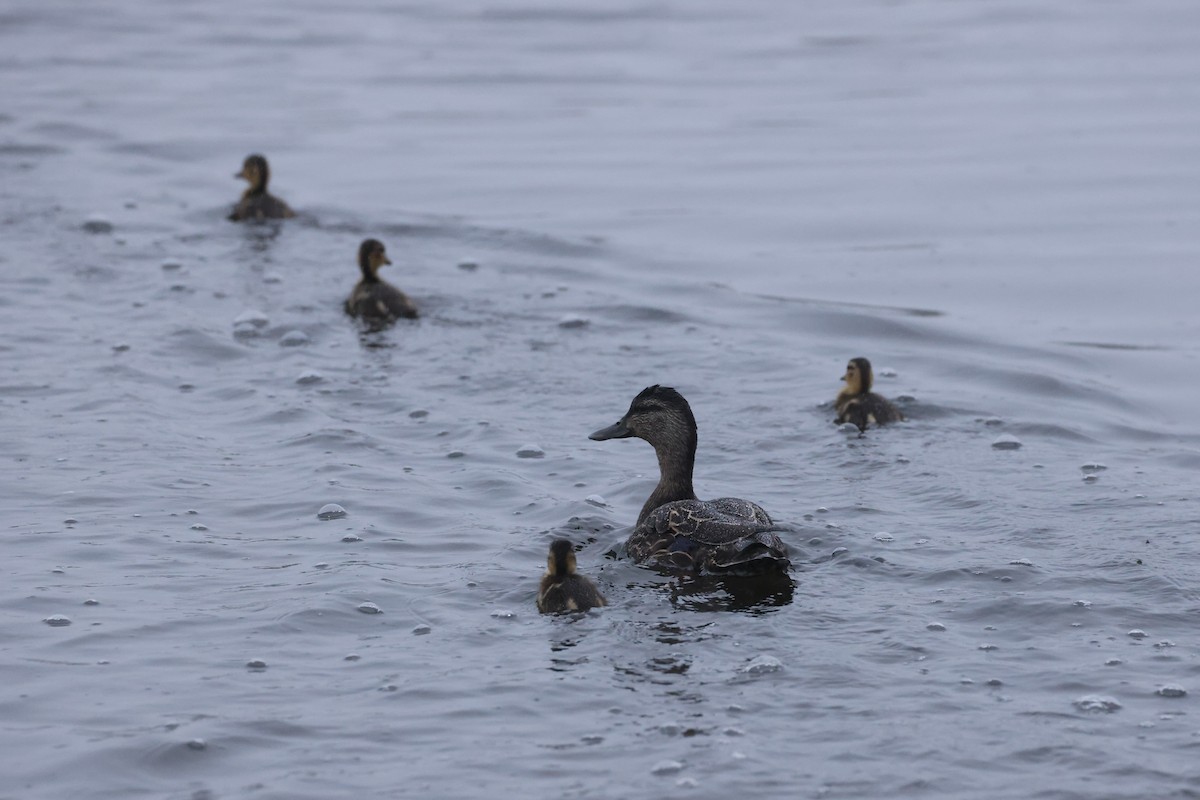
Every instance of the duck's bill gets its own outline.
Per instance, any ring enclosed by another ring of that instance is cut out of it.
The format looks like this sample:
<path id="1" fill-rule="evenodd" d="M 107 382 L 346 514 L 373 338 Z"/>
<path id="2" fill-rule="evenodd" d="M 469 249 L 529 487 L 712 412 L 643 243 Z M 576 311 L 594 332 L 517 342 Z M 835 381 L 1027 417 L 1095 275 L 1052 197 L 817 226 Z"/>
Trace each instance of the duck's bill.
<path id="1" fill-rule="evenodd" d="M 624 418 L 613 425 L 599 430 L 591 434 L 589 438 L 596 441 L 618 438 L 625 438 L 633 435 L 625 423 Z"/>

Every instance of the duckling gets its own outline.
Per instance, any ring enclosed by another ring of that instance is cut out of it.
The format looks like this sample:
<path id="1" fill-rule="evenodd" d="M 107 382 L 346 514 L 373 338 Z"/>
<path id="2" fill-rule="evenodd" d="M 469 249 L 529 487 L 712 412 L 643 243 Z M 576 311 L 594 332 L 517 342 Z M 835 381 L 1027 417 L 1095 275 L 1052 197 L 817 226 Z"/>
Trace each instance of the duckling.
<path id="1" fill-rule="evenodd" d="M 576 558 L 571 542 L 559 538 L 551 543 L 547 559 L 547 570 L 541 582 L 537 599 L 537 607 L 541 613 L 558 613 L 570 611 L 585 611 L 594 607 L 606 606 L 607 602 L 590 580 L 576 572 Z"/>
<path id="2" fill-rule="evenodd" d="M 295 214 L 284 201 L 268 193 L 267 188 L 270 174 L 266 159 L 262 155 L 253 154 L 246 157 L 241 172 L 235 173 L 234 177 L 246 179 L 250 184 L 228 218 L 233 221 L 293 218 Z"/>
<path id="3" fill-rule="evenodd" d="M 863 432 L 871 423 L 882 425 L 905 419 L 903 415 L 890 401 L 871 391 L 873 383 L 873 371 L 868 359 L 859 357 L 849 360 L 843 380 L 847 383 L 837 397 L 835 403 L 838 414 L 836 421 L 839 424 L 851 422 Z"/>
<path id="4" fill-rule="evenodd" d="M 376 239 L 366 239 L 360 246 L 358 257 L 362 277 L 344 304 L 346 313 L 353 317 L 361 319 L 374 327 L 386 326 L 398 318 L 416 319 L 418 315 L 415 305 L 402 291 L 378 277 L 378 269 L 382 266 L 391 264 L 383 244 Z"/>
<path id="5" fill-rule="evenodd" d="M 661 566 L 717 575 L 786 572 L 790 565 L 787 548 L 776 532 L 768 514 L 757 504 L 734 497 L 700 502 L 693 490 L 692 477 L 698 438 L 696 421 L 687 401 L 673 388 L 653 385 L 635 396 L 626 414 L 615 424 L 590 434 L 591 440 L 637 437 L 649 442 L 655 449 L 660 469 L 660 481 L 645 503 L 627 542 L 627 550 L 635 562 L 653 561 Z"/>

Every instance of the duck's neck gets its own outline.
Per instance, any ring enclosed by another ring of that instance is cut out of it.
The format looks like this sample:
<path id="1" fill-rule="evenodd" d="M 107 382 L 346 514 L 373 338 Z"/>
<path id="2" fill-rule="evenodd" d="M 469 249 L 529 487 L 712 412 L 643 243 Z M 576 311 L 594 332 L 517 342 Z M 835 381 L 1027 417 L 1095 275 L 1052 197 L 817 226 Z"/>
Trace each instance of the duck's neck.
<path id="1" fill-rule="evenodd" d="M 660 444 L 655 447 L 660 469 L 660 481 L 644 505 L 638 517 L 639 525 L 655 510 L 664 504 L 680 500 L 697 499 L 692 483 L 696 446 L 696 440 L 694 434 L 682 448 L 671 444 Z"/>
<path id="2" fill-rule="evenodd" d="M 377 270 L 372 268 L 365 263 L 360 263 L 360 267 L 362 274 L 362 278 L 361 282 L 365 284 L 371 284 L 380 283 L 381 279 L 378 277 Z"/>

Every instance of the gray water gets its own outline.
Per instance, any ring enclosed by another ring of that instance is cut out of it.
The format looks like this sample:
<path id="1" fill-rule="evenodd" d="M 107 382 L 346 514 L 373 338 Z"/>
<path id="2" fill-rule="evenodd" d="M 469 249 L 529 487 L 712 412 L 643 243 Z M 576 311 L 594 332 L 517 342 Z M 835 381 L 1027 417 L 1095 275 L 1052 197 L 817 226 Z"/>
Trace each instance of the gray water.
<path id="1" fill-rule="evenodd" d="M 0 572 L 0 798 L 683 797 L 1139 798 L 1200 796 L 1200 671 L 1196 400 L 1200 237 L 1200 6 L 1189 2 L 617 2 L 73 3 L 15 0 L 0 7 Z M 612 556 L 657 477 L 653 451 L 642 441 L 589 442 L 651 382 L 678 387 L 699 418 L 698 493 L 754 499 L 781 522 L 795 558 L 792 584 L 759 587 L 670 578 Z M 341 314 L 359 240 L 382 238 L 395 262 L 386 275 L 416 298 L 424 319 L 365 337 Z M 910 421 L 860 438 L 836 430 L 829 405 L 848 357 L 867 355 Z M 549 541 L 568 536 L 611 606 L 577 618 L 539 617 L 533 599 Z M 271 158 L 274 190 L 303 214 L 280 225 L 238 226 L 223 219 L 242 187 L 231 176 L 254 150 Z M 345 507 L 345 518 L 317 519 L 327 502 Z"/>

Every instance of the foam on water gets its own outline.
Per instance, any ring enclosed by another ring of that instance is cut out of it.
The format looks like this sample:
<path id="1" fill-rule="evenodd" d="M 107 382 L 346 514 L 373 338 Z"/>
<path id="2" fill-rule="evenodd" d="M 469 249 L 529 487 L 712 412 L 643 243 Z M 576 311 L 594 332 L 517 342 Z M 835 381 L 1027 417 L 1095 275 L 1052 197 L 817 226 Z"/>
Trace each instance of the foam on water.
<path id="1" fill-rule="evenodd" d="M 100 9 L 21 3 L 2 15 L 0 182 L 0 357 L 0 509 L 3 789 L 22 797 L 770 796 L 965 796 L 1146 797 L 1195 791 L 1196 562 L 1196 239 L 1197 9 L 1179 0 L 1129 6 L 721 3 L 554 8 L 513 1 L 471 5 L 140 4 L 119 0 Z M 794 574 L 775 583 L 659 576 L 621 558 L 621 543 L 657 476 L 649 446 L 598 447 L 586 435 L 623 413 L 633 392 L 659 382 L 687 395 L 701 426 L 696 481 L 701 496 L 743 495 L 767 508 L 793 550 Z M 386 276 L 416 299 L 422 319 L 363 334 L 340 311 L 356 276 L 355 248 L 368 235 L 383 239 L 394 262 Z M 533 606 L 548 543 L 563 536 L 581 545 L 577 560 L 611 604 L 588 614 L 549 619 Z M 908 421 L 861 434 L 831 424 L 841 368 L 855 354 L 874 359 L 880 392 L 900 400 Z M 274 190 L 303 213 L 283 224 L 237 226 L 223 219 L 241 187 L 229 175 L 255 149 L 271 157 Z"/>

